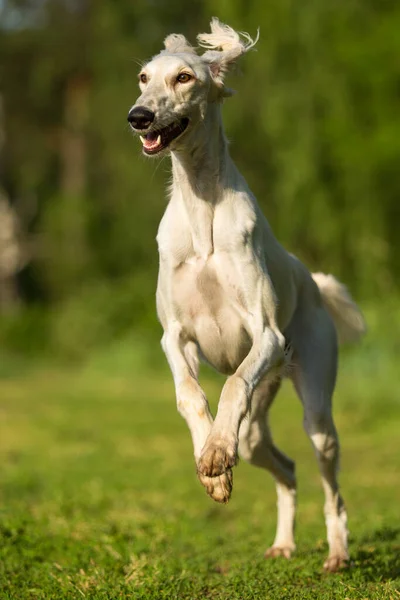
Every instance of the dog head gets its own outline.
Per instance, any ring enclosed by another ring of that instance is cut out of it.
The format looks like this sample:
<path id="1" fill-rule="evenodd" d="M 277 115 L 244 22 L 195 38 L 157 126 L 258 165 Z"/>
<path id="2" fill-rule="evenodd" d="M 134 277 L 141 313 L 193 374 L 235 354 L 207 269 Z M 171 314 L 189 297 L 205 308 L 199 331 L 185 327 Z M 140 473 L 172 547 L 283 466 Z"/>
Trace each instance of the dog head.
<path id="1" fill-rule="evenodd" d="M 240 34 L 214 17 L 211 23 L 211 33 L 199 34 L 197 38 L 200 45 L 208 50 L 200 56 L 183 35 L 171 34 L 164 40 L 165 49 L 143 66 L 139 74 L 139 85 L 142 93 L 129 112 L 128 119 L 132 129 L 139 134 L 143 145 L 143 152 L 150 156 L 169 150 L 173 151 L 179 148 L 190 133 L 204 120 L 209 103 L 219 102 L 233 93 L 225 84 L 225 75 L 238 58 L 252 48 L 258 40 L 258 34 L 254 41 L 245 33 Z"/>

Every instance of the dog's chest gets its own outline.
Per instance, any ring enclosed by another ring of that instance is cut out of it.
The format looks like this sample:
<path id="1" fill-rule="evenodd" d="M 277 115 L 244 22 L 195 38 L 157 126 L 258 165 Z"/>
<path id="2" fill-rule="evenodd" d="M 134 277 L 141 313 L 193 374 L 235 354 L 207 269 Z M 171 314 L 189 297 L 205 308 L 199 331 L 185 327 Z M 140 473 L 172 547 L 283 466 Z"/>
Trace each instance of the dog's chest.
<path id="1" fill-rule="evenodd" d="M 209 206 L 204 205 L 200 207 L 201 213 L 189 219 L 182 213 L 169 212 L 161 226 L 158 238 L 161 260 L 160 267 L 162 274 L 160 280 L 168 291 L 163 297 L 169 306 L 165 307 L 167 313 L 179 321 L 187 338 L 196 341 L 205 359 L 221 372 L 232 373 L 245 357 L 251 347 L 244 290 L 246 283 L 240 275 L 242 262 L 248 260 L 246 247 L 249 237 L 245 219 L 236 219 L 229 205 L 212 210 Z"/>
<path id="2" fill-rule="evenodd" d="M 186 335 L 197 342 L 202 353 L 206 360 L 221 372 L 230 373 L 234 371 L 249 351 L 250 347 L 250 339 L 247 329 L 246 309 L 241 289 L 235 284 L 233 274 L 230 273 L 231 258 L 217 251 L 205 259 L 201 257 L 192 257 L 175 269 L 171 284 L 171 300 L 173 304 L 174 312 L 182 326 Z"/>
<path id="3" fill-rule="evenodd" d="M 242 361 L 249 351 L 251 343 L 247 325 L 247 311 L 240 279 L 237 275 L 238 259 L 234 252 L 229 252 L 226 248 L 221 249 L 214 243 L 213 252 L 206 256 L 200 256 L 193 250 L 172 270 L 170 285 L 170 300 L 174 314 L 180 323 L 186 336 L 197 342 L 202 354 L 206 360 L 221 372 L 232 373 Z"/>
<path id="4" fill-rule="evenodd" d="M 206 264 L 215 260 L 215 256 L 228 255 L 235 261 L 240 261 L 242 255 L 254 225 L 253 215 L 236 215 L 233 204 L 226 202 L 216 207 L 209 206 L 205 201 L 188 210 L 180 211 L 170 205 L 160 226 L 158 239 L 160 255 L 165 257 L 167 261 L 177 266 L 187 264 L 194 265 L 197 273 Z M 215 261 L 213 268 L 218 270 L 219 262 Z"/>

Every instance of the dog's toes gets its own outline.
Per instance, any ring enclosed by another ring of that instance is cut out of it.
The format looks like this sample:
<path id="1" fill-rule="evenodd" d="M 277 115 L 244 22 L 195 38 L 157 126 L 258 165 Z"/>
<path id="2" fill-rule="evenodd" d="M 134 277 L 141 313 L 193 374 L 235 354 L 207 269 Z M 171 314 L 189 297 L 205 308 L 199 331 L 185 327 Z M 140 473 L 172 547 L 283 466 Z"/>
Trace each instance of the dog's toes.
<path id="1" fill-rule="evenodd" d="M 233 467 L 237 462 L 237 453 L 235 445 L 221 442 L 217 443 L 211 442 L 206 444 L 206 445 L 198 462 L 198 471 L 204 475 L 210 477 L 216 477 L 221 475 Z"/>
<path id="2" fill-rule="evenodd" d="M 214 501 L 226 504 L 229 500 L 231 495 L 233 483 L 233 477 L 231 469 L 229 469 L 221 475 L 214 477 L 209 477 L 204 475 L 198 471 L 198 476 L 200 481 L 205 488 L 207 493 Z"/>
<path id="3" fill-rule="evenodd" d="M 289 547 L 283 547 L 273 546 L 269 548 L 268 548 L 264 556 L 266 558 L 270 558 L 283 557 L 286 559 L 290 559 L 293 551 L 293 549 Z"/>
<path id="4" fill-rule="evenodd" d="M 347 555 L 342 555 L 333 555 L 328 557 L 323 566 L 324 571 L 331 573 L 337 572 L 338 571 L 349 567 L 349 560 Z"/>

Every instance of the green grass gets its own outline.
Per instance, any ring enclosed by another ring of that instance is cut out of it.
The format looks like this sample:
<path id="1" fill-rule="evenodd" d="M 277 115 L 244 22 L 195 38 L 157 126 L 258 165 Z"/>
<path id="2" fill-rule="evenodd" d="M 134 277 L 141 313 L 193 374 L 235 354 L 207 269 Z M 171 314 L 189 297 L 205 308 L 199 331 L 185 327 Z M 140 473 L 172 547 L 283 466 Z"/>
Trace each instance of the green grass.
<path id="1" fill-rule="evenodd" d="M 17 369 L 5 369 L 0 384 L 0 505 L 0 598 L 12 599 L 73 598 L 120 599 L 128 598 L 169 599 L 367 599 L 400 599 L 400 561 L 399 484 L 398 367 L 394 360 L 381 360 L 372 343 L 345 356 L 335 400 L 336 419 L 342 442 L 342 487 L 349 514 L 352 567 L 337 575 L 325 575 L 321 568 L 327 551 L 322 510 L 323 499 L 314 456 L 302 429 L 300 405 L 287 384 L 272 409 L 272 423 L 278 445 L 296 460 L 299 483 L 299 504 L 297 534 L 298 551 L 292 560 L 263 560 L 263 552 L 273 539 L 275 524 L 275 492 L 271 476 L 242 462 L 235 470 L 233 496 L 228 506 L 217 505 L 208 498 L 196 478 L 189 432 L 177 413 L 171 379 L 163 364 L 152 371 L 120 345 L 104 354 L 82 369 L 41 368 L 18 374 Z M 214 376 L 207 376 L 206 388 L 215 405 L 221 382 Z"/>

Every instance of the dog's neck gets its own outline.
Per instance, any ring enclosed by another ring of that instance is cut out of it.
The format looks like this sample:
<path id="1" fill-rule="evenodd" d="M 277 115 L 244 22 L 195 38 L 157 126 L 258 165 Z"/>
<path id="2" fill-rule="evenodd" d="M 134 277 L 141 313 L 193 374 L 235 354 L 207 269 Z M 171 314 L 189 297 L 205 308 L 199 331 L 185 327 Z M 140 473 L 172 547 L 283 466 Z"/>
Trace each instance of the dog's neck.
<path id="1" fill-rule="evenodd" d="M 191 138 L 187 137 L 184 147 L 179 151 L 172 151 L 172 166 L 173 176 L 171 201 L 184 204 L 184 209 L 188 218 L 193 247 L 194 255 L 205 260 L 214 252 L 214 218 L 216 205 L 231 197 L 235 190 L 242 192 L 249 189 L 230 157 L 222 123 L 220 105 L 213 104 L 208 106 L 208 110 L 204 120 L 192 134 Z"/>
<path id="2" fill-rule="evenodd" d="M 203 121 L 197 125 L 196 129 L 187 140 L 190 144 L 184 146 L 180 149 L 172 152 L 173 191 L 179 191 L 185 202 L 202 201 L 212 205 L 218 204 L 228 180 L 228 173 L 232 174 L 232 170 L 237 170 L 228 152 L 228 146 L 223 127 L 220 104 L 208 104 L 207 112 Z"/>

